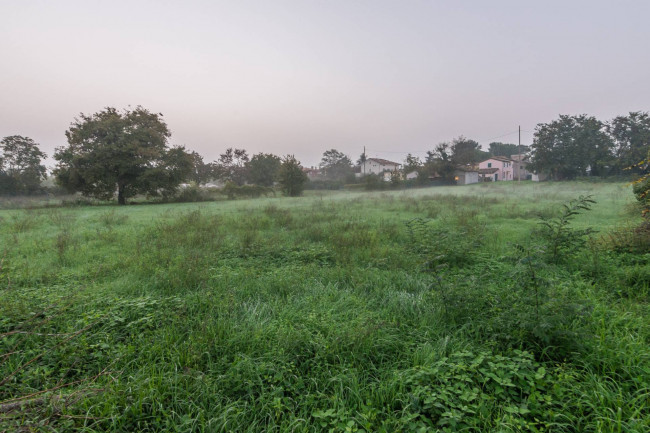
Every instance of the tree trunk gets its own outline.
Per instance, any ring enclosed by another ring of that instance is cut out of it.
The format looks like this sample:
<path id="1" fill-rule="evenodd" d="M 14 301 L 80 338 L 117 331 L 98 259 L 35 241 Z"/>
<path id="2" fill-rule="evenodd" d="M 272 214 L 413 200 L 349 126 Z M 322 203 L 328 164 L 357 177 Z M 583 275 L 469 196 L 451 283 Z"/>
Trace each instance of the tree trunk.
<path id="1" fill-rule="evenodd" d="M 124 185 L 120 184 L 118 186 L 118 204 L 121 205 L 125 205 L 126 203 L 126 199 L 124 193 Z"/>

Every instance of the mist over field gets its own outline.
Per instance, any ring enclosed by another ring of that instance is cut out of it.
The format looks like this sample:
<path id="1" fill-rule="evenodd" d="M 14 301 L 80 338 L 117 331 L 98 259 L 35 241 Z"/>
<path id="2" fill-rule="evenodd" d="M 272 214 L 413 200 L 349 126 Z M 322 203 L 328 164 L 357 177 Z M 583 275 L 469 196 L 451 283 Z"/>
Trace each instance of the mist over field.
<path id="1" fill-rule="evenodd" d="M 0 432 L 419 432 L 650 432 L 650 88 L 647 84 L 650 3 L 638 1 L 452 2 L 367 0 L 347 1 L 275 0 L 151 2 L 25 1 L 0 3 L 0 95 L 0 384 Z"/>

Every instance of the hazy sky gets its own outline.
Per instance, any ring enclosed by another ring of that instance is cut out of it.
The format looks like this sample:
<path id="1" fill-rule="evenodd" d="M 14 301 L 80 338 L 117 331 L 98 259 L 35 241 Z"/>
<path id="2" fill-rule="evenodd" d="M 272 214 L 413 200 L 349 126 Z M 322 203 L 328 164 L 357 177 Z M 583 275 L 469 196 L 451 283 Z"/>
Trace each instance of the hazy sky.
<path id="1" fill-rule="evenodd" d="M 64 133 L 79 112 L 90 114 L 109 106 L 120 108 L 139 105 L 163 115 L 172 132 L 171 144 L 182 144 L 202 154 L 210 162 L 228 147 L 242 147 L 253 153 L 295 154 L 306 165 L 317 165 L 324 150 L 336 147 L 356 160 L 366 145 L 368 155 L 401 161 L 408 151 L 421 156 L 438 143 L 462 135 L 477 140 L 486 148 L 490 141 L 517 142 L 516 126 L 523 127 L 522 142 L 529 145 L 536 124 L 552 121 L 560 114 L 592 114 L 603 120 L 632 111 L 650 111 L 650 1 L 433 1 L 379 0 L 261 1 L 66 1 L 0 0 L 0 137 L 17 134 L 33 137 L 50 156 L 55 147 L 66 144 Z"/>

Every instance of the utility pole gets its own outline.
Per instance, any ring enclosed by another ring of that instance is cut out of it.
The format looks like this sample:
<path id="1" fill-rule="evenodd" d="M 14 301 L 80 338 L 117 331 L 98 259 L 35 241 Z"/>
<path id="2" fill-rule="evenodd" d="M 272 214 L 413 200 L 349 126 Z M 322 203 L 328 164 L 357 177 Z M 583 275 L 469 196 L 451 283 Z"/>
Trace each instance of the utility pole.
<path id="1" fill-rule="evenodd" d="M 365 171 L 366 153 L 366 149 L 364 145 L 363 150 L 363 162 L 362 160 L 363 168 L 363 176 L 365 176 Z"/>
<path id="2" fill-rule="evenodd" d="M 521 168 L 523 163 L 523 159 L 521 153 L 521 128 L 519 124 L 518 133 L 518 150 L 519 156 L 518 154 L 519 163 L 518 161 L 519 166 L 518 171 L 518 182 L 522 181 L 521 180 Z"/>

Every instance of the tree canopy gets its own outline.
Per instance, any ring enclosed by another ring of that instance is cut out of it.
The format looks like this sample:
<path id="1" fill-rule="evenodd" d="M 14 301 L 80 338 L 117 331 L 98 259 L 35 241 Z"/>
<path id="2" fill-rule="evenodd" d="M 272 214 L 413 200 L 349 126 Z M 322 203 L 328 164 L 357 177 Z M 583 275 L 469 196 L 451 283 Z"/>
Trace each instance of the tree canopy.
<path id="1" fill-rule="evenodd" d="M 532 147 L 532 168 L 537 171 L 547 172 L 552 178 L 557 180 L 570 179 L 588 174 L 595 175 L 601 175 L 605 173 L 607 165 L 611 163 L 611 150 L 613 143 L 605 130 L 605 125 L 594 117 L 585 115 L 574 116 L 560 115 L 559 119 L 553 121 L 547 124 L 538 124 L 535 131 Z"/>
<path id="2" fill-rule="evenodd" d="M 627 116 L 619 116 L 613 119 L 607 126 L 607 130 L 614 142 L 614 154 L 616 162 L 616 167 L 618 171 L 625 169 L 629 167 L 633 172 L 639 174 L 644 172 L 643 166 L 638 163 L 645 159 L 650 147 L 650 115 L 646 112 L 632 112 Z"/>
<path id="3" fill-rule="evenodd" d="M 324 152 L 320 163 L 320 167 L 323 171 L 325 176 L 328 180 L 341 180 L 353 173 L 352 162 L 348 156 L 335 149 L 331 149 Z"/>
<path id="4" fill-rule="evenodd" d="M 246 150 L 242 149 L 228 148 L 219 158 L 215 163 L 215 171 L 218 178 L 224 182 L 232 182 L 239 186 L 243 185 L 246 181 L 247 175 L 247 165 L 250 159 Z"/>
<path id="5" fill-rule="evenodd" d="M 45 178 L 46 172 L 46 168 L 40 163 L 46 156 L 38 147 L 38 145 L 30 138 L 17 135 L 4 137 L 0 143 L 0 194 L 32 194 L 41 190 L 41 181 Z"/>
<path id="6" fill-rule="evenodd" d="M 509 157 L 513 155 L 524 154 L 528 153 L 530 149 L 525 145 L 520 145 L 509 143 L 495 142 L 491 142 L 488 146 L 488 150 L 489 156 L 502 156 Z"/>
<path id="7" fill-rule="evenodd" d="M 450 148 L 451 148 L 451 162 L 455 165 L 461 165 L 474 164 L 479 162 L 487 157 L 488 153 L 481 150 L 480 144 L 476 141 L 460 136 L 452 141 Z"/>
<path id="8" fill-rule="evenodd" d="M 118 204 L 125 204 L 127 199 L 138 194 L 146 194 L 154 196 L 172 194 L 183 180 L 189 176 L 192 168 L 192 158 L 182 147 L 168 148 L 167 143 L 170 132 L 161 114 L 151 112 L 139 106 L 132 110 L 128 109 L 120 111 L 111 107 L 90 115 L 81 114 L 74 121 L 66 132 L 68 146 L 57 149 L 54 156 L 58 163 L 54 173 L 59 184 L 71 191 L 78 191 L 85 195 L 103 199 L 112 199 L 117 192 Z"/>
<path id="9" fill-rule="evenodd" d="M 292 155 L 286 155 L 283 159 L 278 174 L 278 181 L 282 190 L 285 195 L 294 197 L 302 195 L 305 184 L 308 180 L 307 176 L 303 171 L 299 161 Z"/>
<path id="10" fill-rule="evenodd" d="M 479 143 L 473 140 L 461 136 L 450 142 L 444 142 L 437 145 L 432 151 L 428 151 L 425 161 L 425 170 L 429 175 L 439 177 L 448 182 L 453 181 L 454 175 L 454 171 L 457 166 L 463 166 L 475 164 L 488 156 L 487 152 L 482 151 Z"/>
<path id="11" fill-rule="evenodd" d="M 263 153 L 258 153 L 253 156 L 247 165 L 247 176 L 250 183 L 257 185 L 271 187 L 275 182 L 282 163 L 282 159 L 276 155 Z"/>
<path id="12" fill-rule="evenodd" d="M 216 170 L 215 163 L 205 163 L 202 156 L 194 150 L 189 153 L 192 161 L 192 168 L 188 179 L 194 182 L 198 185 L 206 183 L 216 177 Z"/>
<path id="13" fill-rule="evenodd" d="M 415 171 L 418 172 L 422 169 L 422 162 L 419 157 L 415 156 L 410 153 L 408 153 L 402 166 L 402 170 L 405 175 Z"/>

